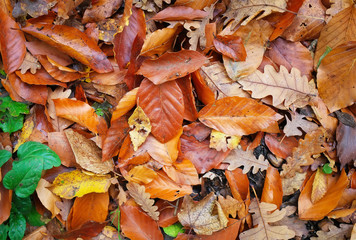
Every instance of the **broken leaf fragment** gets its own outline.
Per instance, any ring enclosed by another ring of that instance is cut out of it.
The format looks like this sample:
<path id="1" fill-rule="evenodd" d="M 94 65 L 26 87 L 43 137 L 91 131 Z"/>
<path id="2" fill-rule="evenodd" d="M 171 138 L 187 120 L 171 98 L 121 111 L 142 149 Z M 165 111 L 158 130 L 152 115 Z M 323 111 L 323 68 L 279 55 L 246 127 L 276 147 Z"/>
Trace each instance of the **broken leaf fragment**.
<path id="1" fill-rule="evenodd" d="M 226 152 L 228 148 L 229 149 L 231 150 L 236 148 L 238 145 L 241 139 L 241 136 L 237 136 L 229 135 L 223 133 L 215 130 L 213 129 L 211 133 L 210 139 L 210 143 L 209 147 L 212 148 L 216 149 L 217 151 L 221 151 Z"/>
<path id="2" fill-rule="evenodd" d="M 129 132 L 132 144 L 133 144 L 135 152 L 136 150 L 137 152 L 138 147 L 142 145 L 145 141 L 151 131 L 151 126 L 150 121 L 149 119 L 140 106 L 137 106 L 137 107 L 131 116 L 128 120 L 129 125 L 132 130 Z"/>
<path id="3" fill-rule="evenodd" d="M 111 175 L 95 175 L 91 173 L 85 172 L 79 170 L 75 170 L 71 172 L 66 172 L 58 175 L 54 180 L 53 185 L 50 189 L 54 193 L 59 196 L 66 199 L 71 199 L 75 197 L 80 197 L 86 194 L 94 192 L 98 193 L 102 193 L 107 191 L 111 184 Z"/>

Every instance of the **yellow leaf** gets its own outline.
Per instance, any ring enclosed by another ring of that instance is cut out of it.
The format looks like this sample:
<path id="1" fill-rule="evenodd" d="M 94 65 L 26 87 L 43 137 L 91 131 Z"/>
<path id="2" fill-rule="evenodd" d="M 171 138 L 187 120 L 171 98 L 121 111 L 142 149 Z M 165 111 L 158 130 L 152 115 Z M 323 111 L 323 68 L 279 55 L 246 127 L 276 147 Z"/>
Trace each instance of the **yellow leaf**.
<path id="1" fill-rule="evenodd" d="M 37 195 L 39 199 L 45 208 L 46 207 L 52 214 L 52 218 L 56 216 L 60 211 L 60 210 L 56 205 L 55 203 L 57 202 L 61 202 L 61 199 L 50 191 L 48 188 L 49 187 L 52 185 L 47 181 L 45 179 L 41 178 L 37 186 L 36 191 Z"/>
<path id="2" fill-rule="evenodd" d="M 34 129 L 34 121 L 32 115 L 30 118 L 26 119 L 26 120 L 22 128 L 20 136 L 18 141 L 14 148 L 14 152 L 16 152 L 20 146 L 28 140 L 32 133 Z"/>
<path id="3" fill-rule="evenodd" d="M 127 176 L 124 176 L 126 180 L 127 180 L 130 182 L 134 182 L 140 184 L 147 184 L 153 180 L 155 177 L 156 179 L 157 174 L 155 171 L 149 168 L 144 165 L 138 165 L 140 166 L 136 166 L 130 170 Z"/>
<path id="4" fill-rule="evenodd" d="M 311 198 L 312 203 L 316 203 L 318 201 L 323 198 L 326 193 L 328 189 L 328 183 L 327 179 L 328 179 L 325 173 L 323 173 L 322 168 L 318 168 L 318 169 L 315 176 L 312 187 Z"/>
<path id="5" fill-rule="evenodd" d="M 131 116 L 128 120 L 129 125 L 132 130 L 129 132 L 131 140 L 132 143 L 134 147 L 134 151 L 137 151 L 138 147 L 142 145 L 145 141 L 148 135 L 150 134 L 151 130 L 151 126 L 150 121 L 149 119 L 140 106 L 137 106 L 137 107 Z"/>
<path id="6" fill-rule="evenodd" d="M 67 199 L 71 199 L 75 197 L 80 197 L 86 194 L 94 192 L 99 193 L 103 193 L 107 191 L 111 184 L 111 175 L 95 175 L 87 172 L 83 172 L 79 170 L 75 170 L 71 172 L 66 172 L 58 175 L 53 182 L 53 186 L 49 188 L 52 192 L 61 197 Z"/>
<path id="7" fill-rule="evenodd" d="M 229 148 L 231 150 L 236 148 L 238 145 L 241 139 L 241 136 L 237 136 L 229 135 L 223 133 L 215 130 L 213 129 L 211 133 L 210 142 L 210 143 L 209 147 L 212 148 L 216 149 L 218 151 L 222 151 L 226 152 Z"/>

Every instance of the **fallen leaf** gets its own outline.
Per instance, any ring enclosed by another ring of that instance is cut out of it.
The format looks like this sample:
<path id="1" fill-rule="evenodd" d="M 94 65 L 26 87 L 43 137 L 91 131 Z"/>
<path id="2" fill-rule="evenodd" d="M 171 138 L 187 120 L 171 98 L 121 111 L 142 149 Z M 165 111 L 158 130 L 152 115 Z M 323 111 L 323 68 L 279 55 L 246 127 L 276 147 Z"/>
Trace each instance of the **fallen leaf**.
<path id="1" fill-rule="evenodd" d="M 120 100 L 112 113 L 111 124 L 117 119 L 124 115 L 133 108 L 136 104 L 136 99 L 139 88 L 135 88 L 125 94 Z"/>
<path id="2" fill-rule="evenodd" d="M 140 106 L 138 106 L 128 120 L 128 124 L 132 130 L 128 133 L 130 134 L 131 141 L 134 147 L 134 150 L 137 151 L 138 147 L 142 145 L 145 141 L 151 131 L 151 126 L 150 121 Z"/>
<path id="3" fill-rule="evenodd" d="M 340 121 L 336 131 L 337 153 L 339 160 L 341 164 L 341 168 L 346 167 L 344 166 L 351 162 L 356 160 L 355 155 L 355 149 L 356 140 L 355 142 L 356 129 L 343 124 Z"/>
<path id="4" fill-rule="evenodd" d="M 73 200 L 66 199 L 62 199 L 62 201 L 59 201 L 55 203 L 58 208 L 60 209 L 60 213 L 59 213 L 61 217 L 64 221 L 67 221 L 67 219 L 73 204 Z"/>
<path id="5" fill-rule="evenodd" d="M 213 42 L 216 49 L 219 52 L 235 61 L 245 61 L 246 57 L 246 53 L 241 37 L 237 36 L 230 35 L 226 35 L 224 36 L 218 36 L 213 39 Z"/>
<path id="6" fill-rule="evenodd" d="M 229 149 L 232 150 L 236 148 L 238 146 L 241 139 L 241 136 L 235 136 L 227 135 L 221 132 L 217 131 L 213 129 L 210 136 L 210 142 L 209 147 L 212 148 L 216 149 L 217 151 L 221 151 L 226 152 L 228 148 Z"/>
<path id="7" fill-rule="evenodd" d="M 328 181 L 327 174 L 323 172 L 322 168 L 319 167 L 317 171 L 316 172 L 312 186 L 311 197 L 311 202 L 314 204 L 324 197 L 328 189 L 327 190 Z"/>
<path id="8" fill-rule="evenodd" d="M 38 197 L 41 202 L 52 214 L 52 218 L 54 218 L 58 213 L 59 215 L 60 209 L 56 206 L 56 202 L 60 202 L 61 200 L 59 197 L 54 194 L 47 188 L 53 184 L 51 184 L 47 181 L 45 179 L 41 178 L 37 186 L 36 191 Z"/>
<path id="9" fill-rule="evenodd" d="M 182 0 L 178 0 L 173 4 L 176 6 L 183 6 L 190 7 L 194 9 L 200 9 L 200 10 L 205 8 L 205 7 L 209 6 L 215 2 L 217 1 L 215 0 L 210 0 L 200 1 Z"/>
<path id="10" fill-rule="evenodd" d="M 130 196 L 134 199 L 136 203 L 140 205 L 141 207 L 153 220 L 158 221 L 159 217 L 158 219 L 160 213 L 157 211 L 158 207 L 154 205 L 154 200 L 150 199 L 150 194 L 145 192 L 145 187 L 136 183 L 129 182 L 126 186 L 129 192 Z"/>
<path id="11" fill-rule="evenodd" d="M 18 141 L 14 147 L 14 150 L 12 151 L 16 152 L 20 146 L 28 140 L 34 129 L 35 123 L 34 124 L 34 119 L 33 115 L 26 119 L 21 130 L 21 132 Z"/>
<path id="12" fill-rule="evenodd" d="M 286 117 L 286 122 L 287 122 L 283 130 L 283 131 L 287 137 L 294 136 L 300 136 L 303 134 L 302 133 L 299 129 L 299 128 L 303 130 L 305 133 L 309 133 L 316 130 L 318 127 L 318 125 L 312 122 L 302 119 L 306 117 L 307 116 L 305 116 L 296 112 L 291 112 L 291 119 L 290 121 L 289 117 Z"/>
<path id="13" fill-rule="evenodd" d="M 193 92 L 193 88 L 190 75 L 189 75 L 182 78 L 176 80 L 177 83 L 182 91 L 184 104 L 184 113 L 183 118 L 189 121 L 193 122 L 197 119 L 198 113 L 196 107 L 195 100 Z"/>
<path id="14" fill-rule="evenodd" d="M 283 194 L 282 181 L 279 173 L 277 169 L 271 166 L 270 165 L 267 169 L 266 174 L 261 200 L 263 202 L 275 204 L 279 210 L 282 203 Z"/>
<path id="15" fill-rule="evenodd" d="M 259 225 L 256 227 L 248 230 L 241 233 L 239 237 L 241 240 L 254 238 L 261 239 L 289 239 L 295 237 L 295 231 L 291 230 L 286 226 L 273 226 L 270 224 L 280 220 L 284 217 L 286 213 L 286 209 L 279 210 L 275 208 L 277 208 L 275 204 L 267 203 L 263 202 L 259 203 L 255 198 L 251 203 L 250 208 L 250 212 L 255 214 L 252 215 L 253 219 L 254 225 Z M 271 213 L 269 212 L 274 211 Z"/>
<path id="16" fill-rule="evenodd" d="M 61 197 L 67 199 L 71 199 L 75 197 L 80 197 L 86 194 L 94 192 L 100 193 L 107 192 L 109 187 L 111 184 L 111 175 L 106 175 L 100 176 L 86 173 L 79 170 L 74 170 L 74 171 L 62 173 L 57 176 L 54 181 L 52 187 L 49 188 L 52 192 Z"/>
<path id="17" fill-rule="evenodd" d="M 66 84 L 56 80 L 49 75 L 44 69 L 40 69 L 34 74 L 28 72 L 24 74 L 23 75 L 20 71 L 16 71 L 16 74 L 19 78 L 20 76 L 21 81 L 28 84 L 37 85 L 55 85 L 63 87 L 67 87 L 67 85 Z"/>
<path id="18" fill-rule="evenodd" d="M 324 239 L 331 239 L 329 240 L 336 239 L 350 238 L 353 226 L 354 225 L 346 224 L 340 224 L 340 228 L 339 228 L 334 225 L 330 225 L 328 228 L 329 231 L 325 231 L 321 230 L 317 231 L 317 236 L 319 237 L 311 237 L 311 240 Z"/>
<path id="19" fill-rule="evenodd" d="M 160 21 L 183 21 L 188 20 L 201 19 L 207 16 L 208 14 L 207 12 L 199 10 L 184 6 L 174 6 L 172 7 L 168 7 L 164 9 L 159 12 L 154 16 L 150 19 Z"/>
<path id="20" fill-rule="evenodd" d="M 103 162 L 101 156 L 102 156 L 101 151 L 97 145 L 92 141 L 88 139 L 82 135 L 76 132 L 71 129 L 64 130 L 64 132 L 75 156 L 76 161 L 80 167 L 88 171 L 92 172 L 96 174 L 106 174 L 114 170 L 114 166 L 112 161 L 107 161 Z"/>
<path id="21" fill-rule="evenodd" d="M 123 1 L 121 0 L 110 1 L 108 0 L 99 0 L 94 3 L 90 9 L 88 7 L 84 12 L 82 21 L 83 23 L 94 22 L 98 22 L 107 18 L 114 14 L 117 9 L 119 9 Z"/>
<path id="22" fill-rule="evenodd" d="M 230 214 L 233 218 L 236 218 L 237 211 L 241 208 L 241 203 L 237 200 L 236 199 L 231 197 L 232 196 L 227 196 L 225 199 L 223 196 L 219 195 L 218 197 L 218 201 L 220 204 L 224 212 L 226 217 L 228 218 Z"/>
<path id="23" fill-rule="evenodd" d="M 204 55 L 196 51 L 188 50 L 180 50 L 182 51 L 171 53 L 166 53 L 161 56 L 155 60 L 148 59 L 143 62 L 140 68 L 137 72 L 137 74 L 140 74 L 146 77 L 156 85 L 160 84 L 180 78 L 185 76 L 197 70 L 204 64 L 207 59 Z"/>
<path id="24" fill-rule="evenodd" d="M 282 178 L 283 195 L 286 196 L 286 195 L 290 195 L 294 193 L 301 188 L 302 185 L 306 177 L 307 173 L 305 172 L 302 173 L 296 172 L 295 171 L 295 175 L 293 177 L 289 178 Z"/>
<path id="25" fill-rule="evenodd" d="M 294 148 L 298 146 L 298 141 L 295 137 L 291 137 L 279 136 L 276 134 L 266 134 L 264 139 L 267 146 L 270 151 L 277 157 L 279 157 L 285 159 L 290 156 L 292 156 L 293 147 Z"/>
<path id="26" fill-rule="evenodd" d="M 259 155 L 258 159 L 255 157 L 252 150 L 243 151 L 241 148 L 237 148 L 233 150 L 232 150 L 228 156 L 223 161 L 223 163 L 229 163 L 228 170 L 234 170 L 239 167 L 242 166 L 244 167 L 243 172 L 245 174 L 251 170 L 253 167 L 252 173 L 255 174 L 260 170 L 263 171 L 267 169 L 269 165 L 268 160 L 264 159 L 263 155 Z"/>
<path id="27" fill-rule="evenodd" d="M 212 233 L 220 230 L 227 226 L 228 221 L 220 205 L 216 200 L 216 195 L 212 192 L 203 199 L 197 203 L 195 203 L 190 196 L 185 196 L 184 199 L 181 211 L 178 214 L 178 218 L 181 224 L 186 227 L 192 228 L 198 234 L 211 235 Z M 213 207 L 217 206 L 218 211 L 218 215 L 213 215 Z"/>
<path id="28" fill-rule="evenodd" d="M 199 113 L 199 120 L 205 125 L 229 135 L 238 135 L 238 136 L 251 134 L 260 131 L 270 132 L 275 133 L 279 131 L 278 128 L 277 121 L 283 117 L 270 108 L 252 99 L 238 97 L 234 97 L 226 97 L 215 102 L 206 105 Z"/>
<path id="29" fill-rule="evenodd" d="M 74 167 L 76 164 L 76 162 L 74 154 L 66 136 L 64 132 L 49 132 L 48 135 L 48 145 L 52 150 L 56 152 L 59 157 L 60 157 L 62 165 L 66 166 L 67 167 Z"/>
<path id="30" fill-rule="evenodd" d="M 171 165 L 173 166 L 163 166 L 163 169 L 168 176 L 175 182 L 179 184 L 192 185 L 196 185 L 200 184 L 199 176 L 195 167 L 192 162 L 188 159 L 184 158 L 179 158 Z"/>
<path id="31" fill-rule="evenodd" d="M 20 67 L 18 68 L 21 70 L 21 74 L 24 74 L 28 71 L 26 70 L 30 70 L 31 73 L 34 74 L 36 73 L 36 70 L 41 68 L 41 65 L 37 62 L 39 61 L 28 52 L 26 52 L 26 54 L 22 63 Z"/>
<path id="32" fill-rule="evenodd" d="M 153 170 L 144 165 L 139 165 L 134 167 L 128 172 L 127 176 L 124 176 L 126 180 L 127 179 L 130 182 L 141 184 L 147 184 L 157 177 L 157 173 Z"/>

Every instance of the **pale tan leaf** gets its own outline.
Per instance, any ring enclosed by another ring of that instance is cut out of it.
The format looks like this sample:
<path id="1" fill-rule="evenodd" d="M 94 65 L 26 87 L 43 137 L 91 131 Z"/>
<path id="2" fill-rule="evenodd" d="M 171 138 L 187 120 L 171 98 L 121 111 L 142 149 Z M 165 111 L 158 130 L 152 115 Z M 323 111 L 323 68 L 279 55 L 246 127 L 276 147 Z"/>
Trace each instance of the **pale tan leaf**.
<path id="1" fill-rule="evenodd" d="M 327 179 L 325 172 L 324 174 L 322 168 L 319 167 L 315 175 L 314 181 L 313 182 L 311 196 L 311 200 L 313 204 L 323 198 L 326 193 L 328 189 L 328 177 Z"/>
<path id="2" fill-rule="evenodd" d="M 259 19 L 269 15 L 274 12 L 284 12 L 286 7 L 286 0 L 236 0 L 229 3 L 228 10 L 223 14 L 227 19 L 225 20 L 225 24 L 233 20 L 233 28 L 237 26 L 241 21 L 241 25 L 246 25 L 252 20 L 256 17 Z"/>
<path id="3" fill-rule="evenodd" d="M 130 182 L 126 185 L 126 186 L 129 192 L 130 196 L 134 198 L 135 202 L 140 205 L 143 210 L 150 216 L 155 220 L 157 221 L 159 216 L 159 212 L 157 211 L 158 207 L 154 205 L 154 200 L 150 198 L 150 194 L 145 192 L 145 187 L 136 183 Z"/>
<path id="4" fill-rule="evenodd" d="M 282 182 L 283 194 L 284 196 L 293 194 L 294 193 L 301 188 L 302 185 L 306 177 L 306 172 L 301 173 L 297 172 L 296 172 L 294 176 L 290 178 L 282 178 Z"/>
<path id="5" fill-rule="evenodd" d="M 56 115 L 56 111 L 53 99 L 66 98 L 70 96 L 72 91 L 70 89 L 66 89 L 61 87 L 57 87 L 53 92 L 49 87 L 48 90 L 47 107 L 48 115 L 49 115 L 51 119 L 50 120 L 55 131 L 58 132 L 62 131 L 66 128 L 73 123 L 72 121 L 59 117 Z"/>
<path id="6" fill-rule="evenodd" d="M 237 31 L 233 33 L 229 32 L 228 27 L 223 31 L 226 31 L 226 35 L 240 36 L 243 39 L 244 45 L 247 55 L 246 60 L 242 61 L 234 62 L 231 58 L 223 56 L 224 65 L 229 76 L 233 80 L 239 80 L 239 78 L 247 76 L 255 71 L 261 64 L 266 47 L 266 43 L 273 30 L 272 26 L 266 21 L 262 20 L 257 20 L 259 21 L 254 21 L 249 24 L 245 26 L 239 27 Z"/>
<path id="7" fill-rule="evenodd" d="M 340 228 L 339 228 L 334 225 L 330 225 L 329 227 L 329 231 L 325 231 L 321 230 L 317 231 L 317 233 L 318 237 L 312 237 L 311 240 L 321 240 L 319 239 L 326 240 L 338 240 L 348 238 L 350 237 L 353 226 L 354 225 L 346 224 L 340 224 Z"/>
<path id="8" fill-rule="evenodd" d="M 60 201 L 56 202 L 56 206 L 60 209 L 60 214 L 63 220 L 66 221 L 67 221 L 67 219 L 73 204 L 73 200 L 67 199 L 62 199 L 62 201 Z"/>
<path id="9" fill-rule="evenodd" d="M 303 107 L 307 105 L 311 95 L 316 93 L 316 89 L 311 89 L 310 85 L 308 84 L 308 80 L 307 76 L 302 76 L 299 70 L 293 67 L 290 74 L 287 69 L 282 65 L 280 67 L 280 71 L 276 72 L 275 68 L 271 65 L 266 65 L 264 68 L 264 73 L 257 70 L 245 78 L 243 78 L 238 81 L 242 86 L 244 90 L 248 91 L 252 91 L 251 97 L 259 99 L 269 96 L 272 96 L 273 100 L 273 106 L 277 106 L 283 103 L 286 108 L 288 108 L 292 105 L 297 108 Z"/>
<path id="10" fill-rule="evenodd" d="M 76 159 L 76 162 L 84 169 L 92 172 L 98 174 L 105 174 L 113 171 L 114 167 L 113 162 L 109 160 L 103 162 L 101 156 L 101 151 L 97 145 L 92 141 L 86 138 L 82 135 L 78 133 L 73 131 L 72 128 L 64 131 L 70 144 Z"/>
<path id="11" fill-rule="evenodd" d="M 241 138 L 241 136 L 239 136 L 227 135 L 221 132 L 217 131 L 213 129 L 210 136 L 210 142 L 209 147 L 212 148 L 216 149 L 217 151 L 221 151 L 225 152 L 229 149 L 231 150 L 236 148 L 240 142 Z"/>
<path id="12" fill-rule="evenodd" d="M 27 51 L 24 59 L 20 67 L 18 68 L 21 70 L 21 74 L 25 74 L 29 69 L 31 73 L 34 74 L 36 73 L 36 70 L 41 68 L 41 66 L 37 59 L 34 57 L 28 52 Z"/>
<path id="13" fill-rule="evenodd" d="M 232 171 L 241 166 L 245 167 L 243 168 L 243 174 L 245 174 L 251 170 L 251 168 L 253 168 L 252 173 L 255 174 L 260 170 L 263 171 L 267 169 L 269 165 L 269 164 L 268 160 L 263 157 L 263 155 L 259 155 L 259 156 L 258 160 L 254 155 L 252 150 L 243 151 L 241 148 L 237 148 L 233 150 L 230 153 L 223 162 L 224 163 L 229 163 L 228 170 Z"/>
<path id="14" fill-rule="evenodd" d="M 302 134 L 302 132 L 298 129 L 301 128 L 304 132 L 308 133 L 313 131 L 317 129 L 318 127 L 318 125 L 314 123 L 303 119 L 305 116 L 296 112 L 290 112 L 291 114 L 292 119 L 290 120 L 287 116 L 286 119 L 287 123 L 286 124 L 283 130 L 283 131 L 287 137 L 292 136 L 301 136 Z"/>
<path id="15" fill-rule="evenodd" d="M 60 211 L 60 209 L 56 206 L 56 202 L 60 202 L 61 200 L 59 197 L 54 194 L 47 188 L 53 185 L 44 179 L 42 177 L 38 183 L 36 190 L 37 195 L 44 207 L 45 206 L 52 214 L 52 218 L 54 218 Z"/>
<path id="16" fill-rule="evenodd" d="M 219 195 L 218 197 L 218 201 L 220 204 L 224 212 L 226 217 L 228 218 L 230 214 L 233 218 L 235 218 L 238 210 L 242 208 L 242 206 L 244 205 L 234 198 L 230 196 L 227 196 L 225 199 L 223 196 Z"/>
<path id="17" fill-rule="evenodd" d="M 142 108 L 138 106 L 128 120 L 128 124 L 132 130 L 128 133 L 130 134 L 131 141 L 134 147 L 134 151 L 137 151 L 138 147 L 142 145 L 143 144 L 150 133 L 152 128 L 149 119 L 142 109 Z"/>
<path id="18" fill-rule="evenodd" d="M 249 213 L 254 213 L 252 216 L 254 225 L 259 225 L 256 227 L 248 230 L 241 233 L 238 237 L 242 240 L 253 239 L 269 240 L 267 239 L 289 239 L 295 237 L 295 231 L 291 230 L 286 226 L 275 226 L 269 225 L 282 219 L 286 214 L 286 209 L 278 210 L 276 205 L 264 202 L 258 203 L 255 198 L 251 203 L 249 209 Z M 271 213 L 269 212 L 274 211 Z"/>
<path id="19" fill-rule="evenodd" d="M 329 15 L 327 21 L 328 22 L 334 16 L 338 13 L 354 4 L 354 1 L 352 0 L 330 0 L 330 5 L 332 6 L 326 10 L 326 14 Z"/>
<path id="20" fill-rule="evenodd" d="M 218 205 L 215 194 L 212 192 L 203 199 L 197 203 L 194 202 L 192 198 L 188 194 L 184 198 L 182 208 L 178 214 L 178 218 L 181 224 L 186 227 L 192 228 L 197 234 L 210 235 L 214 232 L 218 231 L 227 226 L 227 219 L 223 212 L 221 215 L 222 210 L 220 204 Z M 213 209 L 217 204 L 218 210 L 218 215 L 212 215 Z"/>

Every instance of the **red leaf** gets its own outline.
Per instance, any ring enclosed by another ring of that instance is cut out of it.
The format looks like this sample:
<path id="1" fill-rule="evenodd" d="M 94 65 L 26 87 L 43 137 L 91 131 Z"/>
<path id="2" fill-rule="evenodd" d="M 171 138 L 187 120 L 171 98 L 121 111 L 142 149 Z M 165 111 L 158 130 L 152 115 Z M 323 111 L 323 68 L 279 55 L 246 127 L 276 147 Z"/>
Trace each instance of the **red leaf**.
<path id="1" fill-rule="evenodd" d="M 282 185 L 282 181 L 279 173 L 277 169 L 271 166 L 270 165 L 267 169 L 266 177 L 265 179 L 264 186 L 261 199 L 261 202 L 265 202 L 270 203 L 277 205 L 278 210 L 279 209 L 282 203 L 283 193 Z"/>
<path id="2" fill-rule="evenodd" d="M 175 80 L 158 85 L 154 84 L 145 78 L 139 88 L 137 96 L 138 104 L 144 111 L 150 120 L 152 128 L 151 132 L 156 138 L 158 140 L 163 143 L 167 142 L 178 134 L 183 121 L 184 107 L 183 94 Z"/>
<path id="3" fill-rule="evenodd" d="M 204 173 L 212 169 L 222 162 L 226 157 L 229 154 L 230 150 L 225 152 L 219 151 L 214 150 L 216 149 L 209 148 L 209 144 L 210 144 L 209 140 L 205 140 L 201 142 L 197 140 L 192 136 L 189 137 L 183 134 L 181 137 L 181 150 L 183 158 L 187 158 L 193 163 L 199 174 Z"/>
<path id="4" fill-rule="evenodd" d="M 192 122 L 196 120 L 198 116 L 198 113 L 196 109 L 195 103 L 195 99 L 193 94 L 193 90 L 191 81 L 190 76 L 186 76 L 186 77 L 179 79 L 177 79 L 177 82 L 183 94 L 184 106 L 184 119 L 185 119 Z"/>
<path id="5" fill-rule="evenodd" d="M 145 60 L 140 68 L 137 72 L 137 74 L 141 74 L 150 80 L 155 84 L 159 84 L 179 78 L 183 77 L 195 71 L 205 64 L 207 58 L 199 52 L 190 50 L 182 50 L 178 52 L 166 53 L 161 56 L 157 59 L 153 60 Z"/>
<path id="6" fill-rule="evenodd" d="M 22 81 L 28 84 L 39 85 L 56 85 L 61 86 L 65 88 L 68 86 L 64 83 L 57 81 L 53 78 L 42 68 L 38 70 L 37 70 L 35 74 L 32 74 L 32 73 L 28 71 L 24 74 L 20 74 L 22 73 L 20 71 L 16 71 L 16 73 L 20 78 Z"/>
<path id="7" fill-rule="evenodd" d="M 242 38 L 238 36 L 229 35 L 227 36 L 218 36 L 212 40 L 217 51 L 228 57 L 232 58 L 235 61 L 245 61 L 247 55 L 246 52 L 245 48 L 243 44 Z"/>
<path id="8" fill-rule="evenodd" d="M 181 21 L 188 20 L 201 19 L 207 16 L 208 14 L 207 12 L 199 10 L 196 10 L 192 8 L 184 6 L 178 6 L 174 7 L 168 7 L 163 10 L 159 12 L 153 17 L 152 16 L 151 20 L 162 21 Z"/>
<path id="9" fill-rule="evenodd" d="M 66 53 L 70 56 L 76 59 L 84 64 L 89 66 L 94 70 L 100 73 L 104 73 L 114 71 L 109 61 L 106 56 L 92 39 L 90 38 L 84 33 L 74 27 L 63 25 L 59 25 L 45 24 L 35 23 L 22 28 L 22 32 L 23 31 L 36 37 L 52 46 L 53 46 Z"/>
<path id="10" fill-rule="evenodd" d="M 295 137 L 291 137 L 279 136 L 276 134 L 266 134 L 265 138 L 265 142 L 267 146 L 272 153 L 278 157 L 285 159 L 293 154 L 292 153 L 293 148 L 297 147 L 298 145 L 298 141 Z"/>
<path id="11" fill-rule="evenodd" d="M 115 35 L 113 40 L 115 57 L 120 69 L 128 68 L 126 67 L 130 61 L 134 41 L 137 35 L 140 39 L 144 39 L 146 35 L 146 27 L 144 14 L 142 10 L 132 7 L 132 14 L 128 20 L 129 24 L 123 28 L 122 32 L 119 32 Z M 126 6 L 125 9 L 126 12 Z"/>
<path id="12" fill-rule="evenodd" d="M 140 240 L 163 240 L 163 236 L 159 228 L 157 223 L 150 217 L 139 209 L 141 208 L 137 206 L 128 205 L 128 202 L 127 202 L 120 206 L 121 215 L 120 224 L 122 231 L 125 235 L 127 237 L 131 239 Z"/>
<path id="13" fill-rule="evenodd" d="M 19 25 L 3 10 L 5 9 L 0 8 L 0 46 L 1 54 L 4 66 L 4 69 L 7 74 L 11 74 L 12 73 L 19 68 L 22 63 L 26 53 L 25 38 L 23 33 L 19 29 Z"/>

